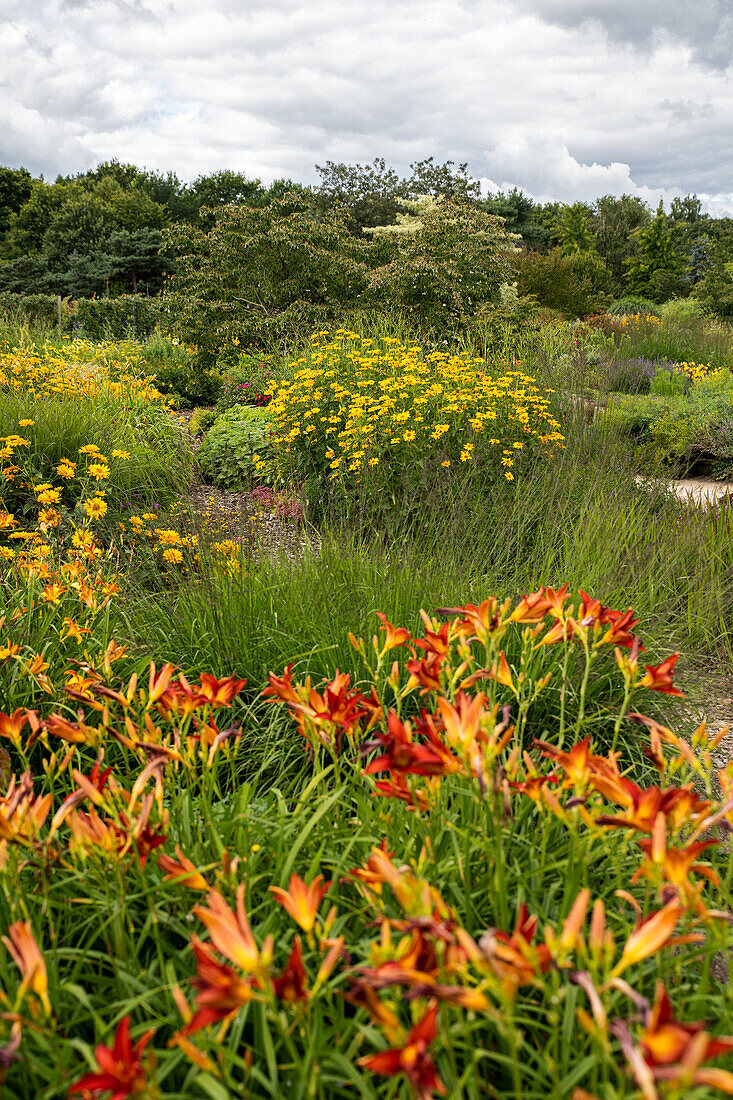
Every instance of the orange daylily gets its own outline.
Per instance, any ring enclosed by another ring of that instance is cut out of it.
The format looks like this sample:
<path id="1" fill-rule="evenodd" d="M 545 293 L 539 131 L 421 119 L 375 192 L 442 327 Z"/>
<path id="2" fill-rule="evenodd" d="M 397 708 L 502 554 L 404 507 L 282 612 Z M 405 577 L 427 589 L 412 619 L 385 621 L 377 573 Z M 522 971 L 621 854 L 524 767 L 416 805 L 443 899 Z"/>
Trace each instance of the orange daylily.
<path id="1" fill-rule="evenodd" d="M 197 976 L 191 982 L 199 992 L 196 998 L 197 1010 L 181 1031 L 173 1038 L 172 1042 L 191 1035 L 212 1023 L 234 1017 L 244 1005 L 257 998 L 254 976 L 250 975 L 244 979 L 233 969 L 216 958 L 210 945 L 202 942 L 194 935 L 191 942 L 196 959 Z"/>
<path id="2" fill-rule="evenodd" d="M 612 972 L 611 977 L 616 977 L 626 968 L 655 953 L 668 943 L 676 927 L 683 908 L 677 899 L 673 899 L 661 909 L 650 914 L 641 920 L 624 945 L 621 958 Z"/>
<path id="3" fill-rule="evenodd" d="M 173 881 L 192 890 L 209 891 L 209 885 L 204 877 L 190 860 L 185 856 L 178 844 L 175 849 L 176 859 L 167 855 L 158 856 L 158 866 L 165 872 L 164 881 Z"/>
<path id="4" fill-rule="evenodd" d="M 323 876 L 319 875 L 308 885 L 294 872 L 290 878 L 288 891 L 276 886 L 270 886 L 269 890 L 308 936 L 312 932 L 315 922 L 318 909 L 324 897 L 331 885 L 331 882 L 324 882 Z"/>
<path id="5" fill-rule="evenodd" d="M 272 957 L 273 939 L 271 935 L 267 936 L 260 950 L 253 936 L 244 904 L 244 884 L 239 885 L 236 896 L 236 911 L 231 910 L 217 889 L 210 890 L 208 897 L 208 908 L 201 906 L 194 907 L 193 912 L 206 926 L 217 950 L 246 973 L 258 975 L 269 966 Z"/>
<path id="6" fill-rule="evenodd" d="M 673 696 L 684 698 L 684 693 L 674 687 L 672 681 L 673 671 L 680 654 L 676 652 L 668 657 L 656 666 L 645 666 L 646 674 L 640 682 L 640 686 Z"/>
<path id="7" fill-rule="evenodd" d="M 233 699 L 242 689 L 246 683 L 246 679 L 237 679 L 233 675 L 220 680 L 208 673 L 201 673 L 199 678 L 200 682 L 198 689 L 199 693 L 205 697 L 214 709 L 224 706 L 230 706 Z"/>
<path id="8" fill-rule="evenodd" d="M 48 983 L 45 961 L 31 930 L 30 921 L 21 921 L 9 925 L 7 937 L 3 935 L 2 940 L 21 973 L 22 980 L 18 995 L 21 1000 L 30 989 L 39 998 L 47 1015 L 51 1015 L 51 1006 L 48 996 Z"/>
<path id="9" fill-rule="evenodd" d="M 17 747 L 20 743 L 22 732 L 24 728 L 31 720 L 31 712 L 24 708 L 18 708 L 10 715 L 0 712 L 0 736 L 9 740 Z"/>

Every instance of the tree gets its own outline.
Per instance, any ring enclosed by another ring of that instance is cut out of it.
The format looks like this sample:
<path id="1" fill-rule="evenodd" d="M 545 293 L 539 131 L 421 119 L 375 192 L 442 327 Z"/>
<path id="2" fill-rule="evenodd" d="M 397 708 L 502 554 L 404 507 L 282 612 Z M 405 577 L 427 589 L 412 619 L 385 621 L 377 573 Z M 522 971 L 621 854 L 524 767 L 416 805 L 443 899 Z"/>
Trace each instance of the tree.
<path id="1" fill-rule="evenodd" d="M 595 250 L 595 240 L 589 224 L 590 210 L 585 203 L 578 202 L 571 205 L 565 205 L 562 209 L 556 223 L 555 233 L 562 255 L 570 256 L 585 252 L 591 252 Z"/>
<path id="2" fill-rule="evenodd" d="M 538 222 L 537 213 L 540 208 L 531 198 L 515 187 L 507 193 L 499 192 L 482 200 L 480 205 L 487 212 L 504 218 L 505 228 L 509 232 L 521 235 L 524 245 L 528 248 L 546 250 L 550 239 L 550 231 Z"/>
<path id="3" fill-rule="evenodd" d="M 391 240 L 394 257 L 371 273 L 365 298 L 370 304 L 403 309 L 420 323 L 430 328 L 453 324 L 462 319 L 474 315 L 483 304 L 499 301 L 501 286 L 511 280 L 512 270 L 510 258 L 516 248 L 516 237 L 505 230 L 503 220 L 464 200 L 445 198 L 438 201 L 427 199 L 411 204 L 413 217 L 403 217 L 399 225 L 383 228 L 381 234 Z"/>
<path id="4" fill-rule="evenodd" d="M 401 200 L 404 196 L 404 184 L 393 168 L 387 166 L 384 158 L 376 158 L 371 165 L 335 163 L 328 160 L 325 165 L 315 165 L 321 177 L 321 185 L 315 191 L 318 208 L 325 211 L 331 209 L 336 205 L 342 205 L 348 210 L 353 231 L 359 235 L 366 229 L 387 224 L 394 224 L 398 213 L 403 209 Z"/>
<path id="5" fill-rule="evenodd" d="M 135 295 L 140 289 L 155 292 L 161 289 L 166 274 L 172 270 L 172 263 L 169 257 L 161 251 L 162 239 L 161 232 L 156 229 L 142 229 L 132 232 L 123 229 L 112 233 L 106 243 L 106 251 L 111 269 L 111 277 L 122 282 Z"/>
<path id="6" fill-rule="evenodd" d="M 653 301 L 660 302 L 683 292 L 684 286 L 685 257 L 678 246 L 679 233 L 675 226 L 668 225 L 661 199 L 655 217 L 647 227 L 641 227 L 633 231 L 631 235 L 635 245 L 635 250 L 626 262 L 628 291 L 642 295 Z"/>
<path id="7" fill-rule="evenodd" d="M 100 246 L 116 227 L 113 205 L 97 193 L 75 188 L 55 212 L 49 223 L 43 238 L 43 252 L 51 267 L 62 268 L 73 253 L 84 254 L 98 251 Z"/>
<path id="8" fill-rule="evenodd" d="M 33 180 L 29 198 L 20 209 L 9 217 L 7 238 L 9 250 L 12 256 L 18 257 L 22 255 L 35 254 L 41 252 L 44 237 L 54 213 L 58 210 L 67 194 L 68 188 L 64 184 L 50 185 L 41 180 Z"/>
<path id="9" fill-rule="evenodd" d="M 0 234 L 5 234 L 8 228 L 11 215 L 17 214 L 29 198 L 31 194 L 33 181 L 29 172 L 24 168 L 16 169 L 0 167 Z"/>
<path id="10" fill-rule="evenodd" d="M 613 288 L 612 274 L 600 256 L 593 252 L 578 252 L 565 256 L 559 246 L 546 254 L 535 252 L 525 252 L 516 258 L 516 271 L 519 292 L 523 295 L 535 297 L 542 306 L 557 310 L 570 317 L 582 317 L 599 312 L 610 302 Z"/>
<path id="11" fill-rule="evenodd" d="M 424 195 L 440 198 L 462 199 L 466 201 L 478 201 L 480 197 L 480 183 L 468 175 L 468 162 L 460 164 L 456 167 L 452 159 L 438 165 L 432 156 L 420 161 L 411 163 L 412 176 L 408 177 L 403 186 L 404 197 L 418 199 Z"/>
<path id="12" fill-rule="evenodd" d="M 169 295 L 181 337 L 199 347 L 201 364 L 211 364 L 223 348 L 231 347 L 234 338 L 244 346 L 335 319 L 343 310 L 354 306 L 366 282 L 365 244 L 353 240 L 344 213 L 336 209 L 321 214 L 311 196 L 288 194 L 264 207 L 225 205 L 213 211 L 210 229 L 184 225 L 174 226 L 164 232 L 164 245 L 176 255 L 176 270 L 170 282 Z"/>
<path id="13" fill-rule="evenodd" d="M 605 261 L 612 273 L 617 284 L 617 290 L 621 291 L 626 277 L 627 263 L 634 248 L 634 242 L 631 235 L 635 229 L 648 226 L 651 220 L 651 214 L 647 205 L 638 197 L 625 194 L 620 197 L 605 195 L 595 201 L 592 222 L 597 252 Z"/>

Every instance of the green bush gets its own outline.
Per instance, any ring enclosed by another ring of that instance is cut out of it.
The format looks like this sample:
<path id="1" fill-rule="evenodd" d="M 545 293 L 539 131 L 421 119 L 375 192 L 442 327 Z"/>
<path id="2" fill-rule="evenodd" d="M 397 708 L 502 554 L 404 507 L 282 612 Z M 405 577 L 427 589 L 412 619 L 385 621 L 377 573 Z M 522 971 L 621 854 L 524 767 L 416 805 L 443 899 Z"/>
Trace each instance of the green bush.
<path id="1" fill-rule="evenodd" d="M 700 472 L 711 472 L 721 478 L 733 468 L 733 433 L 730 426 L 733 415 L 733 390 L 729 371 L 714 372 L 694 384 L 687 395 L 674 387 L 677 383 L 670 371 L 661 371 L 662 380 L 658 385 L 658 391 L 645 396 L 627 395 L 617 397 L 606 414 L 607 423 L 634 441 L 636 466 L 641 470 L 652 473 L 661 466 L 680 476 L 690 473 L 695 467 Z"/>
<path id="2" fill-rule="evenodd" d="M 635 295 L 629 295 L 615 301 L 606 307 L 606 313 L 617 316 L 637 315 L 650 315 L 660 317 L 660 307 L 655 303 L 645 298 Z"/>
<path id="3" fill-rule="evenodd" d="M 26 295 L 20 295 L 9 292 L 1 292 L 0 297 L 0 316 L 7 320 L 15 322 L 22 321 L 34 326 L 49 327 L 58 327 L 58 300 L 55 296 L 42 294 Z"/>
<path id="4" fill-rule="evenodd" d="M 197 357 L 186 346 L 157 333 L 144 346 L 143 357 L 151 372 L 155 377 L 156 385 L 161 392 L 175 397 L 179 407 L 188 408 L 200 405 L 214 405 L 221 389 L 221 379 L 217 371 L 207 370 L 198 364 Z"/>
<path id="5" fill-rule="evenodd" d="M 207 433 L 197 454 L 197 458 L 204 478 L 216 485 L 234 491 L 250 486 L 255 479 L 254 454 L 261 454 L 268 447 L 271 430 L 271 418 L 266 406 L 235 405 L 219 417 Z"/>
<path id="6" fill-rule="evenodd" d="M 559 310 L 567 317 L 582 317 L 602 311 L 610 298 L 613 285 L 613 276 L 603 260 L 596 253 L 584 252 L 566 256 L 557 248 L 546 254 L 527 252 L 516 258 L 518 289 L 520 294 L 533 296 L 545 307 Z"/>
<path id="7" fill-rule="evenodd" d="M 164 318 L 164 310 L 160 300 L 141 296 L 126 295 L 115 298 L 85 299 L 78 299 L 74 328 L 76 333 L 91 339 L 100 339 L 145 338 L 152 335 L 156 327 Z"/>

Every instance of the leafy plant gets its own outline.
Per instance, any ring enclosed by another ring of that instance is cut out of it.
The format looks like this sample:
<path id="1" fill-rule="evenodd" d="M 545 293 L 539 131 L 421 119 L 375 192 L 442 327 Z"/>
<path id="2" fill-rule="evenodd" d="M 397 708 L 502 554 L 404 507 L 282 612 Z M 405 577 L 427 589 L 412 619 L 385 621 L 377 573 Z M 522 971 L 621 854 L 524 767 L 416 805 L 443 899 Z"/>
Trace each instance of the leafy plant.
<path id="1" fill-rule="evenodd" d="M 238 405 L 232 407 L 217 418 L 206 434 L 196 456 L 204 477 L 216 485 L 232 490 L 236 490 L 251 486 L 257 475 L 256 459 L 269 451 L 272 430 L 272 418 L 266 406 Z"/>

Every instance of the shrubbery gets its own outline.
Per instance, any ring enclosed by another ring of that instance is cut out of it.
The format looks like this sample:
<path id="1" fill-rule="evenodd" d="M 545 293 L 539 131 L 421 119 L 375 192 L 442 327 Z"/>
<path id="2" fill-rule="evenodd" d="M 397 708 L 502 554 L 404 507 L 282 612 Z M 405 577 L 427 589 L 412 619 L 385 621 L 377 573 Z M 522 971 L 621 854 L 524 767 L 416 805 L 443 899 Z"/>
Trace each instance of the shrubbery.
<path id="1" fill-rule="evenodd" d="M 269 448 L 273 424 L 269 409 L 265 406 L 245 405 L 236 404 L 217 418 L 205 434 L 202 444 L 197 453 L 197 460 L 205 479 L 216 485 L 233 491 L 251 486 L 256 473 L 255 455 L 262 461 Z"/>

